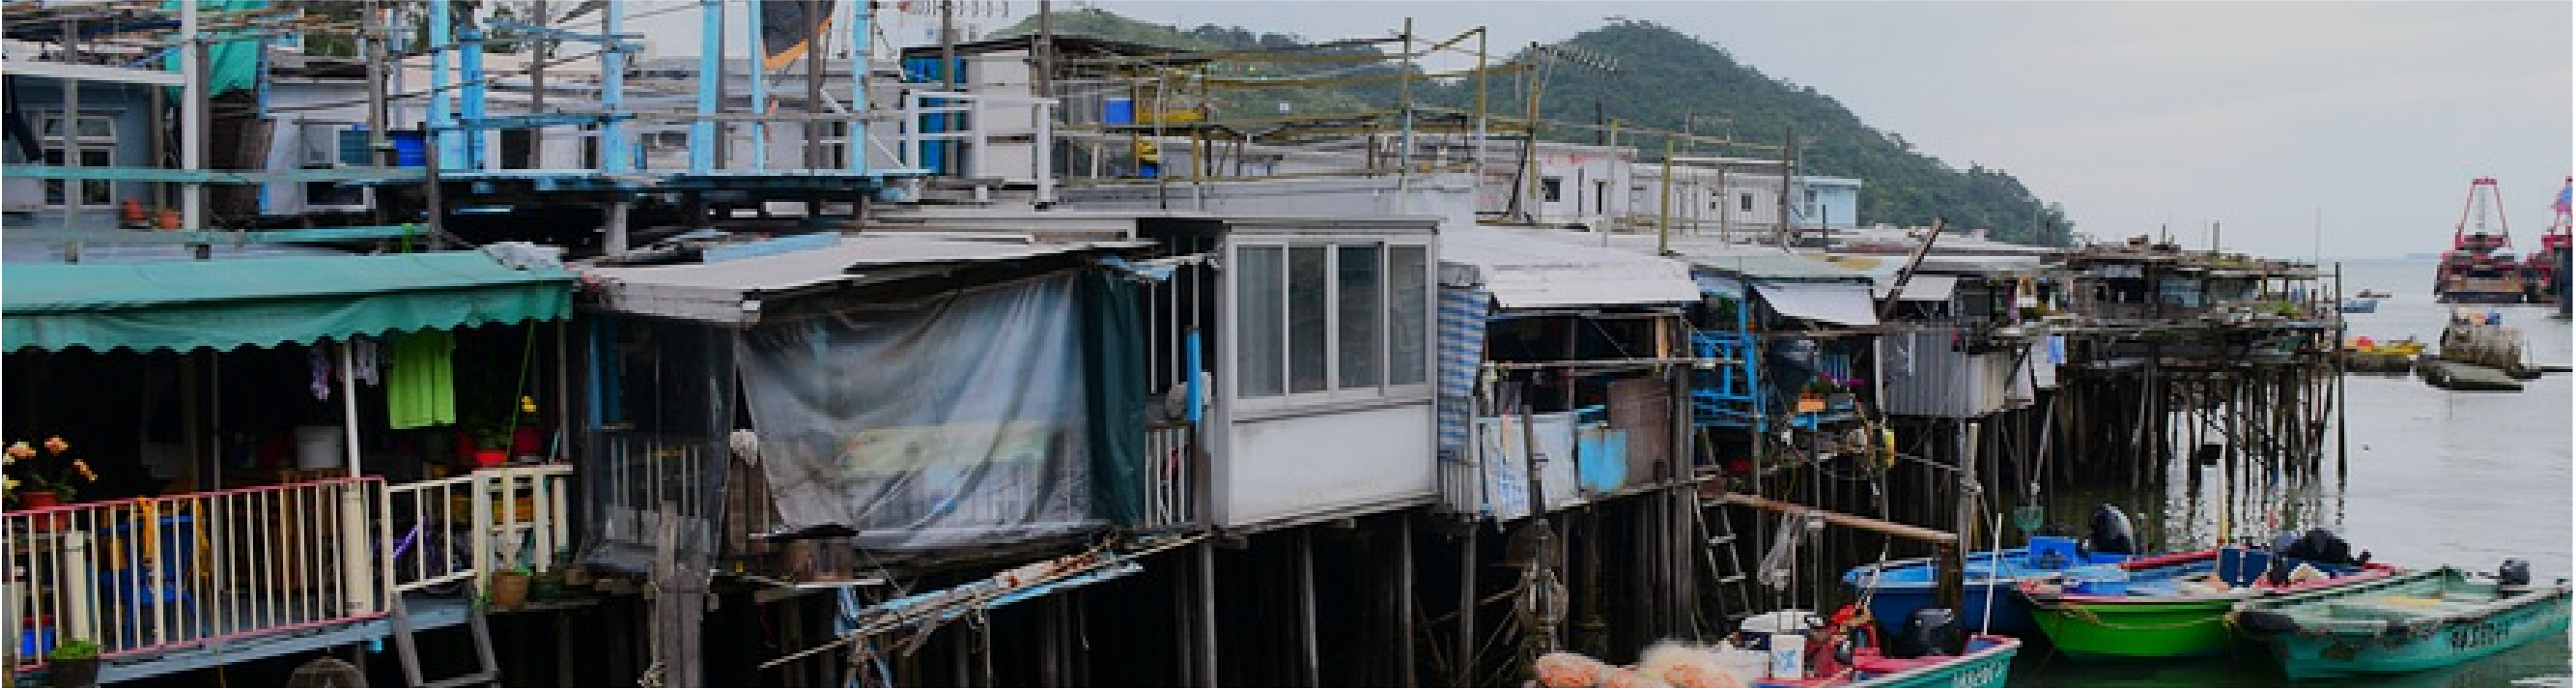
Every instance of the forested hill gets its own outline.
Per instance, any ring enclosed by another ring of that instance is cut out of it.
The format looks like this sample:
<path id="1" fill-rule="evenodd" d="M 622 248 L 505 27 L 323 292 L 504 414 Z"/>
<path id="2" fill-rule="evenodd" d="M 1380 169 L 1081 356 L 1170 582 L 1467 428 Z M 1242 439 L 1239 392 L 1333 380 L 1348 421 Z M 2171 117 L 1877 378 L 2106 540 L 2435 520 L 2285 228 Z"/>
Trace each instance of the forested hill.
<path id="1" fill-rule="evenodd" d="M 1952 228 L 1989 228 L 1997 240 L 2064 245 L 2073 232 L 2061 206 L 2037 199 L 2019 180 L 1999 169 L 1976 167 L 1961 170 L 1915 149 L 1898 134 L 1875 129 L 1830 96 L 1762 73 L 1737 61 L 1723 49 L 1656 23 L 1625 20 L 1585 32 L 1564 43 L 1616 66 L 1608 72 L 1561 62 L 1553 68 L 1539 99 L 1544 120 L 1593 123 L 1597 112 L 1640 127 L 1680 130 L 1695 113 L 1699 133 L 1728 135 L 1747 142 L 1779 142 L 1793 122 L 1801 144 L 1799 155 L 1809 174 L 1863 179 L 1861 224 L 1925 225 L 1941 215 Z M 1297 43 L 1301 37 L 1209 25 L 1190 29 L 1139 22 L 1105 11 L 1091 9 L 1056 13 L 1054 31 L 1193 50 L 1280 46 Z M 1392 101 L 1392 89 L 1364 88 L 1335 93 L 1270 94 L 1321 107 Z M 1416 96 L 1424 103 L 1463 107 L 1472 101 L 1471 85 L 1417 85 Z M 1520 113 L 1525 106 L 1505 79 L 1489 93 L 1489 107 L 1499 112 Z M 1545 133 L 1548 139 L 1592 142 L 1594 131 L 1569 129 Z M 1034 31 L 1034 18 L 994 35 L 1015 35 Z M 1661 151 L 1643 150 L 1643 158 L 1654 159 Z"/>

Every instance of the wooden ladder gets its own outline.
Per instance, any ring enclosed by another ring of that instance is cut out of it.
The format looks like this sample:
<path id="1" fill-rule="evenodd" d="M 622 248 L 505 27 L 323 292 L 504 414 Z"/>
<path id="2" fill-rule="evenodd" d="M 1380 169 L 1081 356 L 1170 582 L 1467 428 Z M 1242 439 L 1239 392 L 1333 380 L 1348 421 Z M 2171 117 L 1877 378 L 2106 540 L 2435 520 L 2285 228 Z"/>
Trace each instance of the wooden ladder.
<path id="1" fill-rule="evenodd" d="M 1718 554 L 1709 558 L 1709 566 L 1714 576 L 1715 591 L 1731 631 L 1734 621 L 1755 613 L 1756 602 L 1749 586 L 1749 576 L 1741 562 L 1742 557 L 1737 545 L 1738 538 L 1725 504 L 1702 502 L 1702 510 L 1714 517 L 1706 522 L 1710 526 L 1705 548 Z"/>
<path id="2" fill-rule="evenodd" d="M 430 681 L 424 679 L 414 630 L 403 597 L 398 594 L 392 597 L 391 616 L 394 639 L 407 687 L 418 688 L 451 688 L 475 686 L 498 687 L 497 659 L 483 605 L 479 602 L 468 603 L 467 624 L 474 643 L 479 668 L 475 671 L 442 680 Z"/>

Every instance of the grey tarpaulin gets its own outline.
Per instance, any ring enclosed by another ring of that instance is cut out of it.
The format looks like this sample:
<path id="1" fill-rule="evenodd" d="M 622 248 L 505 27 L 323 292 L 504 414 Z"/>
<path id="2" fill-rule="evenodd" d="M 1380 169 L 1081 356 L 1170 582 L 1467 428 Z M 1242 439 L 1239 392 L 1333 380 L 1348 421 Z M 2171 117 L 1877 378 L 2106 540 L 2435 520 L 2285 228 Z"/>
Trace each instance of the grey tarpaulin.
<path id="1" fill-rule="evenodd" d="M 1024 538 L 1085 527 L 1092 516 L 1091 451 L 1076 274 L 1065 273 L 950 294 L 902 311 L 841 310 L 760 325 L 744 332 L 741 371 L 752 420 L 762 439 L 762 466 L 783 522 L 794 527 L 841 525 L 857 530 L 856 545 L 866 549 L 919 550 Z"/>

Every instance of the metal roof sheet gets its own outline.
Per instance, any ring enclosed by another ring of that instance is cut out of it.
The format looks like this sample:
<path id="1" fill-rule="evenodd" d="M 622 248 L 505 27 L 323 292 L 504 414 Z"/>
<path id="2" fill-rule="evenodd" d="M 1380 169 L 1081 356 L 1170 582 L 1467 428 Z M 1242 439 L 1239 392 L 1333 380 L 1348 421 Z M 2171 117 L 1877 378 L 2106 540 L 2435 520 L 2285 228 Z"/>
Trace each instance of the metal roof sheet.
<path id="1" fill-rule="evenodd" d="M 1953 296 L 1958 278 L 1950 275 L 1917 274 L 1908 278 L 1899 299 L 1906 301 L 1947 301 Z M 1882 298 L 1895 290 L 1893 275 L 1878 276 L 1872 292 L 1873 298 Z"/>
<path id="2" fill-rule="evenodd" d="M 1775 311 L 1787 316 L 1848 326 L 1873 326 L 1878 324 L 1869 288 L 1865 285 L 1829 283 L 1786 283 L 1758 282 L 1753 286 Z"/>
<path id="3" fill-rule="evenodd" d="M 1577 245 L 1525 234 L 1475 226 L 1443 233 L 1440 246 L 1444 283 L 1483 285 L 1503 309 L 1521 309 L 1554 307 L 1690 303 L 1700 298 L 1686 263 L 1622 250 Z"/>
<path id="4" fill-rule="evenodd" d="M 865 268 L 885 269 L 911 265 L 1005 261 L 1108 248 L 1142 246 L 1139 242 L 1060 244 L 967 240 L 911 235 L 842 235 L 825 247 L 707 263 L 651 266 L 587 266 L 578 271 L 603 285 L 606 306 L 615 311 L 738 325 L 756 322 L 761 296 L 866 280 Z"/>
<path id="5" fill-rule="evenodd" d="M 1576 246 L 1606 248 L 1628 253 L 1655 256 L 1659 244 L 1667 244 L 1678 259 L 1697 267 L 1762 280 L 1862 282 L 1868 280 L 1866 274 L 1814 258 L 1770 247 L 1728 243 L 1717 237 L 1681 236 L 1660 240 L 1656 235 L 1538 230 L 1526 230 L 1512 233 Z"/>

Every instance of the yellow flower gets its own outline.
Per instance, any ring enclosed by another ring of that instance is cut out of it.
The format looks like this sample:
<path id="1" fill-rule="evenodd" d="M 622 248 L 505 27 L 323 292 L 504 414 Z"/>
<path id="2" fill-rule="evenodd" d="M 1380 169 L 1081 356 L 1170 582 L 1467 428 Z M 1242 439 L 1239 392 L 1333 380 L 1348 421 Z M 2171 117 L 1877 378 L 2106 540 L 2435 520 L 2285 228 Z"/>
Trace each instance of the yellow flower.
<path id="1" fill-rule="evenodd" d="M 0 491 L 13 491 L 19 486 L 20 482 L 13 478 L 0 478 Z"/>
<path id="2" fill-rule="evenodd" d="M 84 477 L 87 481 L 94 482 L 98 481 L 98 477 L 90 467 L 86 464 L 85 460 L 75 460 L 72 466 L 74 470 Z"/>
<path id="3" fill-rule="evenodd" d="M 537 412 L 537 408 L 532 396 L 522 396 L 520 403 L 522 413 L 533 414 Z"/>
<path id="4" fill-rule="evenodd" d="M 62 440 L 58 435 L 54 437 L 50 437 L 43 443 L 44 447 L 47 451 L 58 455 L 67 452 L 68 448 L 68 443 Z"/>

